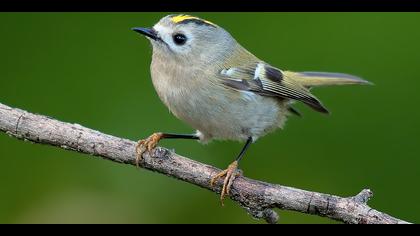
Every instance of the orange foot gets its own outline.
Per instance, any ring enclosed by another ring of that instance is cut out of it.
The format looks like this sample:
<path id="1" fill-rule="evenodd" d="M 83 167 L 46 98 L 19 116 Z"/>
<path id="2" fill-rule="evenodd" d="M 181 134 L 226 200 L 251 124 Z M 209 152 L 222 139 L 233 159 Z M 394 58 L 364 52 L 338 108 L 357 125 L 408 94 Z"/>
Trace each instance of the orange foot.
<path id="1" fill-rule="evenodd" d="M 227 169 L 222 171 L 212 178 L 210 184 L 213 187 L 216 182 L 219 178 L 223 178 L 225 175 L 223 186 L 220 197 L 221 202 L 222 206 L 224 206 L 224 202 L 225 196 L 229 195 L 231 187 L 235 178 L 241 174 L 238 171 L 238 163 L 239 162 L 235 161 L 229 165 Z"/>
<path id="2" fill-rule="evenodd" d="M 155 148 L 160 140 L 163 138 L 163 134 L 159 132 L 160 133 L 155 133 L 151 135 L 146 139 L 145 139 L 138 141 L 137 145 L 136 146 L 136 154 L 137 152 L 136 161 L 136 166 L 139 167 L 139 163 L 143 158 L 142 156 L 145 151 L 149 151 L 149 152 Z"/>

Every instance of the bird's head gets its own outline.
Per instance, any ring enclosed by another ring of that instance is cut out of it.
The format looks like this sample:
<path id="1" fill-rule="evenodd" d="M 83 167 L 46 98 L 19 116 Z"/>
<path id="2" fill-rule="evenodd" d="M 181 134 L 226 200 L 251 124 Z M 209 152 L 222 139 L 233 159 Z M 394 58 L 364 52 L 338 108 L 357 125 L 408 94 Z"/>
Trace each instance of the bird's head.
<path id="1" fill-rule="evenodd" d="M 232 51 L 237 43 L 227 31 L 212 22 L 196 17 L 188 15 L 168 15 L 163 18 L 151 28 L 133 28 L 133 30 L 145 36 L 150 40 L 153 47 L 153 53 L 166 60 L 175 60 L 180 63 L 184 62 L 187 63 L 210 63 L 214 61 L 223 59 L 231 51 Z"/>

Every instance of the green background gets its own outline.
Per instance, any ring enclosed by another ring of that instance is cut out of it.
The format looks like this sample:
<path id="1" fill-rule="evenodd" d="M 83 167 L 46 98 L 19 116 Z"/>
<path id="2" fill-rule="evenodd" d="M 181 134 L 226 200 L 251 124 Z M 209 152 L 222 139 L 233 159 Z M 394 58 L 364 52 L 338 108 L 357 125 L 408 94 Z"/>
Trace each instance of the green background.
<path id="1" fill-rule="evenodd" d="M 419 154 L 417 150 L 419 146 L 420 56 L 420 13 L 192 13 L 224 27 L 245 47 L 262 59 L 282 69 L 301 71 L 328 71 L 355 74 L 373 82 L 376 86 L 356 86 L 320 88 L 312 91 L 333 113 L 328 116 L 316 113 L 299 103 L 303 118 L 291 117 L 284 129 L 262 138 L 251 147 L 241 165 L 247 177 L 299 188 L 343 196 L 355 195 L 363 188 L 371 188 L 376 196 L 368 203 L 372 207 L 408 221 L 420 222 Z M 135 140 L 145 137 L 155 131 L 187 133 L 193 132 L 188 126 L 171 115 L 158 98 L 151 83 L 149 69 L 151 50 L 149 42 L 129 29 L 136 26 L 151 26 L 167 13 L 0 13 L 0 103 L 49 116 L 65 121 L 77 123 L 110 134 Z M 0 133 L 0 223 L 262 223 L 251 218 L 242 208 L 229 200 L 221 208 L 217 194 L 159 174 L 55 148 L 21 142 Z M 213 142 L 205 146 L 193 141 L 165 140 L 161 144 L 193 159 L 222 168 L 229 164 L 243 145 L 236 142 Z M 335 223 L 325 218 L 280 210 L 281 223 Z"/>

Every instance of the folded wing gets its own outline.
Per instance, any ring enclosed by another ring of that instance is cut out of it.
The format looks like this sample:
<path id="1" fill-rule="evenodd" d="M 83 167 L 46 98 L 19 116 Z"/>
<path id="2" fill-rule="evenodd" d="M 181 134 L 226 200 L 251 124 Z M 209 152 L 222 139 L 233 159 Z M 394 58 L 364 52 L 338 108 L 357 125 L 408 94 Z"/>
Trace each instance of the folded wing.
<path id="1" fill-rule="evenodd" d="M 301 84 L 299 81 L 290 76 L 285 75 L 282 71 L 263 62 L 237 67 L 227 68 L 221 71 L 222 84 L 240 90 L 252 91 L 263 96 L 271 96 L 294 100 L 302 102 L 319 112 L 328 113 L 328 111 L 316 97 L 310 93 L 309 89 Z"/>

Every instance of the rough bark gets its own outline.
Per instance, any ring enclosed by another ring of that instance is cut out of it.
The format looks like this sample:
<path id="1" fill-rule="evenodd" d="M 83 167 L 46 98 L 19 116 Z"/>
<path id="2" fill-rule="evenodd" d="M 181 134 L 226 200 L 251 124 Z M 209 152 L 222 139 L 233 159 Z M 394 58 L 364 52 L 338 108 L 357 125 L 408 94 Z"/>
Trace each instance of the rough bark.
<path id="1" fill-rule="evenodd" d="M 256 218 L 264 219 L 269 223 L 276 223 L 279 215 L 273 210 L 276 208 L 323 216 L 346 223 L 365 224 L 398 224 L 407 222 L 378 211 L 368 206 L 367 202 L 372 195 L 371 190 L 365 189 L 355 196 L 351 197 L 342 197 L 262 182 L 244 177 L 238 177 L 232 186 L 230 198 L 238 203 Z M 0 130 L 13 137 L 35 143 L 51 145 L 64 149 L 101 157 L 108 160 L 126 164 L 135 165 L 135 148 L 136 142 L 102 133 L 79 125 L 62 122 L 45 116 L 33 114 L 25 111 L 0 104 Z M 181 156 L 162 147 L 158 147 L 151 153 L 145 153 L 141 166 L 146 169 L 161 173 L 215 192 L 220 193 L 222 182 L 218 182 L 214 188 L 210 186 L 210 178 L 220 171 L 216 168 Z"/>

